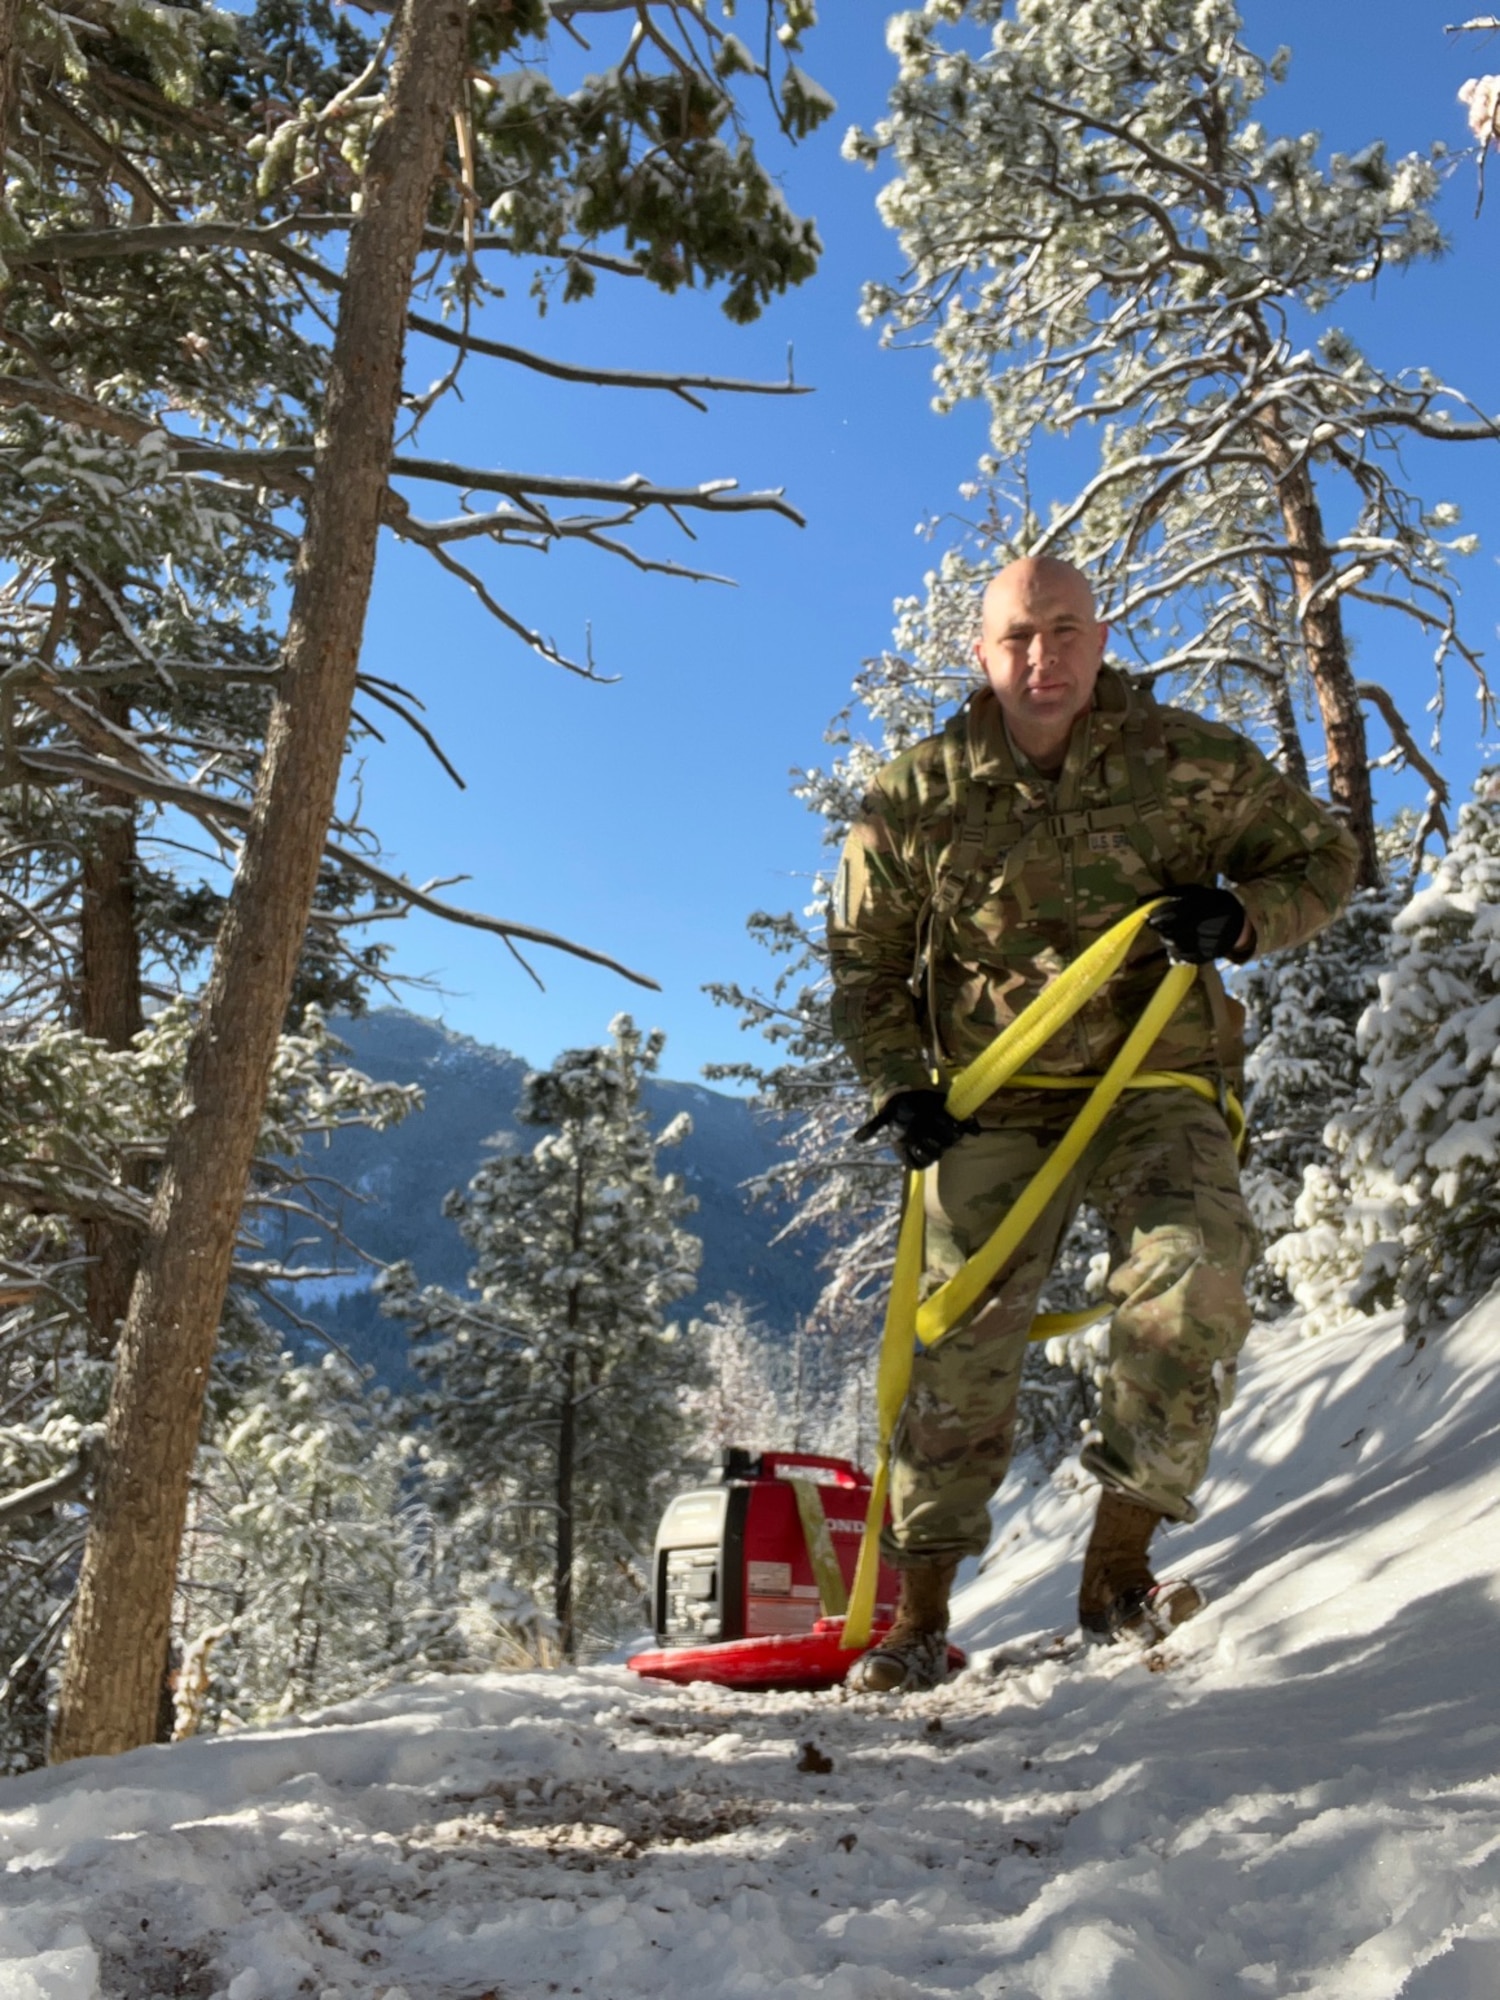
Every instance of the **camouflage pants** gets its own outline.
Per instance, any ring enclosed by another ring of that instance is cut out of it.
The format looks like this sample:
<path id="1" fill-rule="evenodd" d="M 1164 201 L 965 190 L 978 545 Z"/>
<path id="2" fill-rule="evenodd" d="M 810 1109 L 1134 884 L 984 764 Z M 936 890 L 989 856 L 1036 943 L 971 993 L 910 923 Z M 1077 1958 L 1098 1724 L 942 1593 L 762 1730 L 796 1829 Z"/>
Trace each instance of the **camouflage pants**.
<path id="1" fill-rule="evenodd" d="M 910 1390 L 893 1441 L 887 1557 L 898 1563 L 931 1556 L 980 1553 L 989 1539 L 987 1504 L 1008 1470 L 1027 1332 L 1064 1232 L 1082 1201 L 1097 1209 L 1109 1232 L 1115 1305 L 1097 1440 L 1083 1454 L 1092 1471 L 1175 1520 L 1196 1518 L 1190 1495 L 1204 1475 L 1227 1380 L 1251 1322 L 1242 1282 L 1254 1254 L 1254 1235 L 1225 1122 L 1216 1107 L 1185 1090 L 1129 1092 L 1109 1115 L 1070 1177 L 980 1305 L 935 1345 L 916 1349 Z M 983 1244 L 1076 1115 L 1081 1100 L 1071 1092 L 1015 1092 L 1001 1099 L 1007 1120 L 958 1143 L 926 1175 L 927 1293 L 950 1276 Z"/>

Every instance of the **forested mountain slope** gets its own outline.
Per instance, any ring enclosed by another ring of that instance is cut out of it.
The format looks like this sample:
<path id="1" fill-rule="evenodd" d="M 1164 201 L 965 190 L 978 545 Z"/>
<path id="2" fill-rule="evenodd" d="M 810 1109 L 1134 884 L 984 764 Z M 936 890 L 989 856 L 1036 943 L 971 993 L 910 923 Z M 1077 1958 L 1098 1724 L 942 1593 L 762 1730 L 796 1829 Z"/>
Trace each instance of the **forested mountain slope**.
<path id="1" fill-rule="evenodd" d="M 333 1024 L 357 1066 L 374 1078 L 421 1085 L 425 1109 L 385 1133 L 350 1128 L 310 1157 L 310 1168 L 358 1198 L 336 1197 L 349 1238 L 382 1263 L 410 1259 L 421 1282 L 462 1290 L 471 1260 L 455 1224 L 441 1213 L 443 1197 L 468 1181 L 498 1133 L 529 1149 L 541 1135 L 513 1122 L 528 1062 L 402 1010 L 384 1009 Z M 689 1316 L 710 1300 L 738 1294 L 777 1332 L 787 1333 L 818 1295 L 821 1240 L 810 1234 L 772 1245 L 786 1213 L 751 1201 L 743 1185 L 776 1158 L 776 1133 L 744 1100 L 689 1083 L 651 1078 L 643 1088 L 653 1128 L 660 1131 L 680 1111 L 691 1115 L 693 1133 L 663 1160 L 663 1169 L 681 1173 L 700 1206 L 686 1224 L 704 1243 L 699 1287 L 679 1310 Z M 389 1382 L 404 1379 L 406 1335 L 382 1316 L 370 1285 L 373 1272 L 346 1250 L 339 1260 L 349 1276 L 302 1287 L 299 1304 Z M 309 1245 L 304 1264 L 320 1263 L 323 1254 Z"/>

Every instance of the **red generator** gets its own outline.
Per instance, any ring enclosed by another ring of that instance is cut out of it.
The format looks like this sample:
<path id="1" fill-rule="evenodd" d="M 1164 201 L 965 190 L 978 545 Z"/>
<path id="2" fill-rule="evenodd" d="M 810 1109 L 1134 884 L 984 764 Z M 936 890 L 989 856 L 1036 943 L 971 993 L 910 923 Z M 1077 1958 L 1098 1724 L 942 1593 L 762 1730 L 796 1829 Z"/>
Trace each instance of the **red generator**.
<path id="1" fill-rule="evenodd" d="M 653 1611 L 658 1650 L 637 1654 L 627 1664 L 639 1674 L 678 1682 L 709 1681 L 746 1688 L 823 1688 L 841 1682 L 858 1654 L 841 1648 L 843 1618 L 860 1547 L 871 1488 L 870 1477 L 849 1461 L 819 1455 L 775 1452 L 757 1456 L 738 1447 L 725 1451 L 721 1484 L 686 1491 L 669 1503 L 655 1545 Z M 890 1626 L 900 1583 L 895 1568 L 881 1563 L 873 1625 L 877 1636 Z"/>

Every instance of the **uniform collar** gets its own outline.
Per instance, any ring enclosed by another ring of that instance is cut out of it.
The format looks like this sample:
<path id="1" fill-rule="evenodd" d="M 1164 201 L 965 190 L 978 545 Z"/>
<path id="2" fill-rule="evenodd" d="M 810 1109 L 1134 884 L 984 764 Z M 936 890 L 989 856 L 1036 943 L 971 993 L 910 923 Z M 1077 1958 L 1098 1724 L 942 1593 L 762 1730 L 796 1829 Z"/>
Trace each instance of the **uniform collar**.
<path id="1" fill-rule="evenodd" d="M 1012 752 L 1000 709 L 992 690 L 986 685 L 976 689 L 954 721 L 962 729 L 967 767 L 973 778 L 994 784 L 1013 784 L 1023 782 Z M 1131 702 L 1131 683 L 1121 671 L 1105 664 L 1100 671 L 1091 708 L 1075 727 L 1063 771 L 1057 781 L 1070 789 L 1082 772 L 1119 733 Z"/>

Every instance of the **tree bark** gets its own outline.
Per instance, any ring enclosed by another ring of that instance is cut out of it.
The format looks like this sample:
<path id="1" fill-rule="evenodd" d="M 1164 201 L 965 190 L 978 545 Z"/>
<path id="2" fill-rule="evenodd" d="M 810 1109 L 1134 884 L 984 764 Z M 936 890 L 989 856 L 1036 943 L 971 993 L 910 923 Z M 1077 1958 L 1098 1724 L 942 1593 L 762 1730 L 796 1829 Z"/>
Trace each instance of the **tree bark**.
<path id="1" fill-rule="evenodd" d="M 188 1490 L 212 1355 L 272 1062 L 315 887 L 347 734 L 401 383 L 404 321 L 420 238 L 467 52 L 464 0 L 403 0 L 391 93 L 369 157 L 360 215 L 353 229 L 306 530 L 296 569 L 280 693 L 273 708 L 252 817 L 187 1065 L 182 1110 L 166 1153 L 142 1265 L 122 1333 L 52 1755 L 55 1760 L 127 1750 L 152 1739 Z"/>
<path id="2" fill-rule="evenodd" d="M 92 802 L 102 810 L 82 860 L 79 981 L 76 1008 L 79 1028 L 115 1049 L 125 1048 L 145 1024 L 136 907 L 136 799 L 107 786 L 92 784 L 83 788 Z M 132 721 L 128 699 L 121 693 L 106 691 L 93 697 L 92 705 L 105 722 L 127 731 Z"/>
<path id="3" fill-rule="evenodd" d="M 1275 480 L 1277 500 L 1290 550 L 1289 569 L 1299 608 L 1299 619 L 1309 670 L 1318 698 L 1325 738 L 1330 799 L 1345 815 L 1360 851 L 1360 887 L 1378 887 L 1380 872 L 1364 715 L 1350 661 L 1338 597 L 1313 595 L 1333 573 L 1333 562 L 1307 457 L 1295 454 L 1275 418 L 1266 418 L 1257 429 Z"/>

